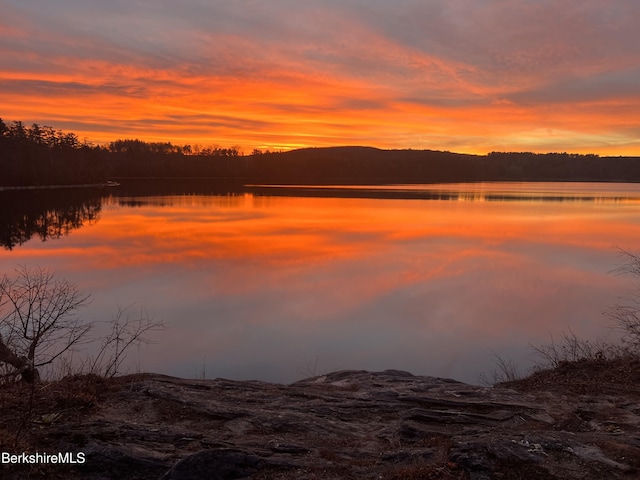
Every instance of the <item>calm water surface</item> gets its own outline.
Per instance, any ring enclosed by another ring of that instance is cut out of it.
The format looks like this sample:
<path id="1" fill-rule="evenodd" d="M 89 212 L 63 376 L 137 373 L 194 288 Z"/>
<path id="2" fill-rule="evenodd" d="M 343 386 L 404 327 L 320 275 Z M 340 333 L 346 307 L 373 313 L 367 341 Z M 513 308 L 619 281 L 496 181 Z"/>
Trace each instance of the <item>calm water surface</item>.
<path id="1" fill-rule="evenodd" d="M 115 189 L 103 201 L 96 219 L 62 237 L 45 241 L 35 237 L 11 249 L 0 250 L 0 270 L 7 272 L 21 264 L 50 268 L 92 294 L 92 302 L 81 314 L 94 321 L 108 320 L 120 305 L 145 310 L 168 328 L 154 335 L 155 343 L 130 354 L 126 368 L 187 377 L 200 376 L 290 382 L 311 374 L 341 369 L 397 369 L 477 383 L 479 375 L 491 369 L 493 353 L 518 362 L 524 371 L 532 363 L 530 344 L 541 344 L 569 329 L 584 338 L 612 335 L 602 311 L 631 289 L 630 280 L 609 273 L 618 263 L 616 247 L 640 251 L 640 186 L 631 184 L 497 184 L 484 184 L 378 187 L 259 187 L 239 195 L 123 196 Z"/>

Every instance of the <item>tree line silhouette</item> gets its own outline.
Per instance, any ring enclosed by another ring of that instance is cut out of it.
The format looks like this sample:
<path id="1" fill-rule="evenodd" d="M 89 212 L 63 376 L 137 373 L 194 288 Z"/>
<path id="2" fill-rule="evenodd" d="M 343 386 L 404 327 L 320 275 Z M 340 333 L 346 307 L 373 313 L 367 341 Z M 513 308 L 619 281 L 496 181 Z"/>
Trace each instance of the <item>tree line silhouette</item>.
<path id="1" fill-rule="evenodd" d="M 370 147 L 344 147 L 306 148 L 284 152 L 254 151 L 248 155 L 241 155 L 239 147 L 224 148 L 175 145 L 169 142 L 147 142 L 136 139 L 120 139 L 101 147 L 78 139 L 78 135 L 35 124 L 26 127 L 20 120 L 6 123 L 0 118 L 0 186 L 25 186 L 99 184 L 111 179 L 128 178 L 216 178 L 240 185 L 250 183 L 325 183 L 346 184 L 420 183 L 478 181 L 640 181 L 640 157 L 603 157 L 593 154 L 510 152 L 492 152 L 487 155 L 475 155 L 429 150 L 382 150 Z"/>
<path id="2" fill-rule="evenodd" d="M 239 147 L 204 147 L 187 145 L 181 146 L 165 142 L 147 142 L 136 139 L 116 140 L 105 146 L 94 145 L 86 141 L 80 141 L 77 135 L 37 124 L 27 126 L 21 121 L 4 122 L 0 117 L 0 186 L 32 186 L 97 184 L 104 183 L 111 178 L 128 177 L 221 177 L 238 176 L 240 172 L 234 160 L 240 157 Z"/>
<path id="3" fill-rule="evenodd" d="M 103 181 L 107 174 L 104 168 L 104 163 L 101 159 L 101 149 L 79 141 L 77 135 L 56 130 L 51 127 L 34 124 L 29 128 L 19 121 L 14 121 L 7 124 L 0 118 L 0 186 L 18 186 L 95 183 Z"/>

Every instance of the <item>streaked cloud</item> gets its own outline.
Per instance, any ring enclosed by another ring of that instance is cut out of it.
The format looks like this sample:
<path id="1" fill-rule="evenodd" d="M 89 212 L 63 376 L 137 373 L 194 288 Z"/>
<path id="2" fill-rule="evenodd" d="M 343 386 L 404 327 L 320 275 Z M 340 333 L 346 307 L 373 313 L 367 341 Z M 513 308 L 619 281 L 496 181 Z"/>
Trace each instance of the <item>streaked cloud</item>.
<path id="1" fill-rule="evenodd" d="M 2 0 L 0 24 L 0 101 L 2 118 L 53 125 L 99 142 L 134 136 L 150 140 L 165 139 L 180 143 L 213 143 L 251 148 L 284 148 L 307 145 L 364 144 L 393 148 L 434 148 L 481 153 L 492 150 L 561 150 L 640 155 L 640 140 L 633 126 L 640 101 L 639 4 L 632 0 L 605 4 L 594 0 L 580 1 L 472 0 L 435 1 L 325 0 L 316 2 L 270 1 L 116 1 L 108 2 L 86 1 Z"/>

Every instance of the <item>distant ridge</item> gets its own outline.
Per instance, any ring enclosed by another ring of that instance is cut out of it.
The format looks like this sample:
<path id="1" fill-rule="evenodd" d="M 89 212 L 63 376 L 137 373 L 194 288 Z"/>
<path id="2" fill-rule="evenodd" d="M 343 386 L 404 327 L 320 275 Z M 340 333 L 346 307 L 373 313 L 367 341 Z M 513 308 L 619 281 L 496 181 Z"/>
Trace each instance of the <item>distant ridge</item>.
<path id="1" fill-rule="evenodd" d="M 77 135 L 35 125 L 28 127 L 20 122 L 4 123 L 0 118 L 0 187 L 97 184 L 120 178 L 202 178 L 216 179 L 236 185 L 273 183 L 292 184 L 374 184 L 497 181 L 605 181 L 640 182 L 640 157 L 602 157 L 592 154 L 509 152 L 493 152 L 487 155 L 456 153 L 447 151 L 402 149 L 387 150 L 366 146 L 309 147 L 283 152 L 255 151 L 249 155 L 241 155 L 238 148 L 193 148 L 189 145 L 174 145 L 169 142 L 146 142 L 134 139 L 117 140 L 104 147 L 80 142 Z"/>
<path id="2" fill-rule="evenodd" d="M 591 154 L 548 153 L 538 154 L 527 152 L 493 152 L 487 155 L 478 155 L 432 150 L 386 150 L 363 146 L 342 146 L 338 147 L 304 148 L 285 152 L 251 156 L 247 165 L 247 174 L 249 178 L 264 182 L 297 183 L 343 183 L 365 184 L 457 182 L 468 181 L 611 181 L 640 182 L 640 157 L 601 157 Z"/>

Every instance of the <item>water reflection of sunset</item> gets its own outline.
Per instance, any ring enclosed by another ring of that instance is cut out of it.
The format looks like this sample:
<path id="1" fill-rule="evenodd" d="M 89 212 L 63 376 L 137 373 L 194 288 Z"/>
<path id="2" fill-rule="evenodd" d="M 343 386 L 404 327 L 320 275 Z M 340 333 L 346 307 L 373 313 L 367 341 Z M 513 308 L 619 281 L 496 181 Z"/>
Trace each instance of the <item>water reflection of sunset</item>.
<path id="1" fill-rule="evenodd" d="M 471 207 L 454 202 L 390 201 L 371 209 L 369 200 L 262 197 L 248 196 L 224 199 L 177 197 L 168 201 L 172 208 L 147 206 L 131 210 L 116 217 L 105 218 L 100 225 L 113 245 L 132 239 L 130 248 L 141 251 L 138 256 L 110 259 L 108 263 L 125 265 L 153 251 L 150 262 L 180 262 L 205 258 L 243 258 L 266 263 L 301 260 L 315 262 L 322 259 L 333 261 L 339 258 L 360 258 L 393 246 L 394 242 L 404 242 L 445 239 L 469 239 L 481 244 L 494 246 L 513 240 L 535 244 L 548 244 L 587 247 L 611 247 L 610 236 L 640 235 L 640 223 L 629 225 L 627 217 L 617 220 L 618 208 L 609 209 L 596 205 L 576 208 L 542 204 L 508 205 L 494 202 Z"/>
<path id="2" fill-rule="evenodd" d="M 231 196 L 196 196 L 113 198 L 103 204 L 100 220 L 61 239 L 43 242 L 36 239 L 0 256 L 0 265 L 5 271 L 23 263 L 51 268 L 94 294 L 89 316 L 106 319 L 119 305 L 143 305 L 169 328 L 142 355 L 142 367 L 189 377 L 205 356 L 210 375 L 288 381 L 295 379 L 306 358 L 319 358 L 321 368 L 403 369 L 475 382 L 478 374 L 490 368 L 492 350 L 526 363 L 527 344 L 546 342 L 549 335 L 570 328 L 576 333 L 591 336 L 606 332 L 600 312 L 625 290 L 625 280 L 608 274 L 616 261 L 614 245 L 632 249 L 640 247 L 640 229 L 636 204 L 605 203 L 418 200 L 257 196 L 248 194 Z"/>

